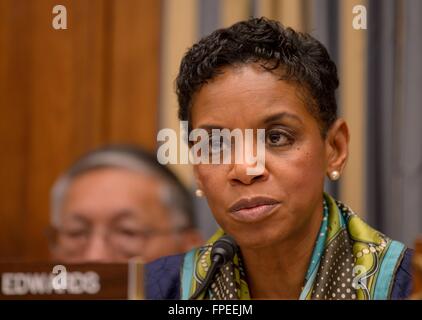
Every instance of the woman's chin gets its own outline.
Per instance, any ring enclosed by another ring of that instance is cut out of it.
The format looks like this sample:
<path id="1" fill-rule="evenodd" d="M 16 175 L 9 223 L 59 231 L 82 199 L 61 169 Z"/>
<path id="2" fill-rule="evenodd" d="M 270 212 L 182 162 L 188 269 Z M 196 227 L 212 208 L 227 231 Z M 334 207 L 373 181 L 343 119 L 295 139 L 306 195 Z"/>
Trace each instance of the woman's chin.
<path id="1" fill-rule="evenodd" d="M 282 242 L 285 237 L 285 233 L 281 232 L 277 232 L 273 233 L 267 232 L 265 233 L 247 233 L 233 234 L 233 236 L 236 240 L 237 243 L 241 249 L 248 250 L 252 250 L 263 249 L 273 247 Z"/>

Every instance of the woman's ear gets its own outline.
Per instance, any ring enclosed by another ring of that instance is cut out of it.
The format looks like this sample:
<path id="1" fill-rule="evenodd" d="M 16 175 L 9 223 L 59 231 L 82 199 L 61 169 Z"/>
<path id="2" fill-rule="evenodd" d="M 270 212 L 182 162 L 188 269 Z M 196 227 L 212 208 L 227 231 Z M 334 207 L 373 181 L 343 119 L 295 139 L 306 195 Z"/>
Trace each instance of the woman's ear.
<path id="1" fill-rule="evenodd" d="M 327 175 L 331 178 L 333 178 L 332 173 L 337 171 L 339 177 L 343 170 L 347 160 L 348 156 L 349 132 L 348 127 L 346 123 L 343 119 L 337 119 L 327 132 L 326 141 L 327 168 Z"/>

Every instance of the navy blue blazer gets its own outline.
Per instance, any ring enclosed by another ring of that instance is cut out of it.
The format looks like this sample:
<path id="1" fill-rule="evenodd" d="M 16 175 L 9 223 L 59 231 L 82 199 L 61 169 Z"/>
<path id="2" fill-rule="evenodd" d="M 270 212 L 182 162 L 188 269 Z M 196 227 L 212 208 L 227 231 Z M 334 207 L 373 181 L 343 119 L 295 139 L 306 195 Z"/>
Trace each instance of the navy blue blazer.
<path id="1" fill-rule="evenodd" d="M 147 299 L 159 300 L 164 299 L 180 299 L 180 273 L 184 257 L 184 254 L 161 258 L 145 266 L 145 277 L 146 281 L 145 286 Z M 401 263 L 397 271 L 392 290 L 391 298 L 395 300 L 404 299 L 410 296 L 412 283 L 411 266 L 413 250 L 407 249 L 404 255 Z"/>

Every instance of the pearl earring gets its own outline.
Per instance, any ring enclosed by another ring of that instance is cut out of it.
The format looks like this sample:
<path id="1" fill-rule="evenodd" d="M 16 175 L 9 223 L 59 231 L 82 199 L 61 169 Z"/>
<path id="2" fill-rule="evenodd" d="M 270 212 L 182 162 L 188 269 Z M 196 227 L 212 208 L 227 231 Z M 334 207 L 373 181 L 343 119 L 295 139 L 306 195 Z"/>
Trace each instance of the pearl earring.
<path id="1" fill-rule="evenodd" d="M 203 191 L 200 189 L 196 189 L 195 193 L 196 197 L 203 197 L 204 195 Z"/>
<path id="2" fill-rule="evenodd" d="M 339 179 L 340 178 L 340 174 L 339 171 L 336 170 L 332 171 L 329 175 L 331 180 L 335 181 Z"/>

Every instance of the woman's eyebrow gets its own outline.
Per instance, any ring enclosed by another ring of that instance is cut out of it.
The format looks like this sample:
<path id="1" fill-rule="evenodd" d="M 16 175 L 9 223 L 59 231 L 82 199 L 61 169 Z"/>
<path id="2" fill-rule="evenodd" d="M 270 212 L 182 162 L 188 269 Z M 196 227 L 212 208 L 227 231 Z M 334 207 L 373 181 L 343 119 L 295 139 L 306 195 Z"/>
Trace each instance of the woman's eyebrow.
<path id="1" fill-rule="evenodd" d="M 262 122 L 265 124 L 271 123 L 277 121 L 279 121 L 285 118 L 288 118 L 297 121 L 302 124 L 303 123 L 301 119 L 296 115 L 291 113 L 285 112 L 280 112 L 282 113 L 278 113 L 265 117 Z"/>
<path id="2" fill-rule="evenodd" d="M 205 125 L 201 125 L 197 128 L 202 129 L 203 129 L 207 131 L 211 131 L 212 129 L 216 129 L 221 130 L 225 128 L 222 127 L 217 125 L 209 124 L 203 124 Z"/>
<path id="3" fill-rule="evenodd" d="M 294 114 L 287 112 L 281 112 L 265 117 L 261 122 L 265 124 L 271 123 L 277 121 L 283 120 L 285 118 L 291 119 L 303 124 L 303 122 L 300 117 Z M 211 131 L 212 129 L 216 129 L 221 130 L 225 128 L 223 127 L 218 125 L 210 124 L 203 124 L 198 127 L 198 128 L 208 130 L 206 131 Z"/>

